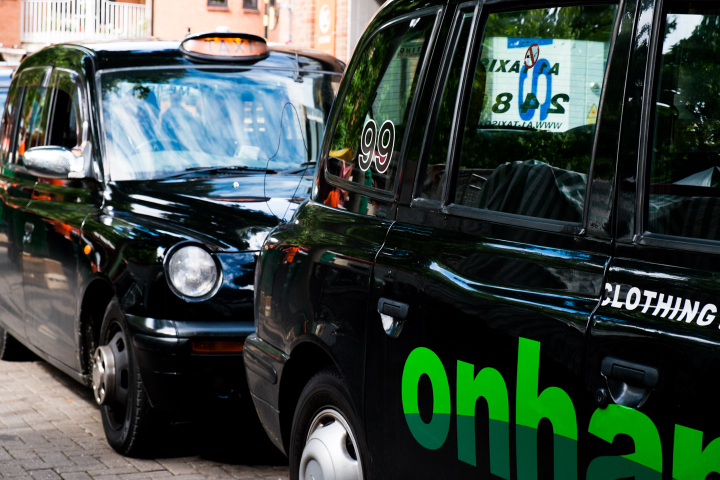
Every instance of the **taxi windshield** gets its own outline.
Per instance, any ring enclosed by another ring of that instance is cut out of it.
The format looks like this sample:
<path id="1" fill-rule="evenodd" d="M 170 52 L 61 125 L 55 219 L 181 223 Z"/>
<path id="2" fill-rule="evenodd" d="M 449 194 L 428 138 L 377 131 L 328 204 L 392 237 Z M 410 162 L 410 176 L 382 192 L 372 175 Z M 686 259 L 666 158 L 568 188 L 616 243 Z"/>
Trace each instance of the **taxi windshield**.
<path id="1" fill-rule="evenodd" d="M 109 71 L 101 76 L 103 123 L 110 176 L 113 181 L 155 179 L 207 168 L 220 168 L 282 171 L 300 167 L 316 158 L 319 140 L 340 79 L 339 75 L 322 72 L 313 73 L 301 72 L 301 82 L 293 78 L 293 71 L 257 69 L 183 68 Z"/>

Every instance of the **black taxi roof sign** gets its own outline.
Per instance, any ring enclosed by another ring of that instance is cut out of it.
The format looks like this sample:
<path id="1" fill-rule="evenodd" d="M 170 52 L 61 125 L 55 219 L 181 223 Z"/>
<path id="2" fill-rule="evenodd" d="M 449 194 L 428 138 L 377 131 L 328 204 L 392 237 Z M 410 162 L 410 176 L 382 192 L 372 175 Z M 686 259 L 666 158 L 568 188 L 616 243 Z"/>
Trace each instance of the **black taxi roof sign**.
<path id="1" fill-rule="evenodd" d="M 211 32 L 188 37 L 180 44 L 180 51 L 187 57 L 192 60 L 209 62 L 222 61 L 242 62 L 259 60 L 265 58 L 269 55 L 267 44 L 265 39 L 256 35 L 240 33 Z"/>

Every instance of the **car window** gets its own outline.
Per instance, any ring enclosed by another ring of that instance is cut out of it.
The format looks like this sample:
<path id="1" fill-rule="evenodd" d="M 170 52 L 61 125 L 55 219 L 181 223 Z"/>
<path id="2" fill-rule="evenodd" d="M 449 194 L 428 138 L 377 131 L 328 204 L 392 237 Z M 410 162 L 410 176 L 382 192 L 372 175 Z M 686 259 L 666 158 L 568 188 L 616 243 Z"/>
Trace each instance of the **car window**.
<path id="1" fill-rule="evenodd" d="M 16 155 L 8 162 L 21 165 L 25 151 L 33 147 L 45 145 L 45 141 L 47 129 L 47 108 L 46 108 L 48 93 L 47 83 L 45 79 L 48 74 L 49 70 L 38 68 L 24 71 L 19 79 L 19 85 L 24 91 L 23 103 L 18 123 L 16 143 Z"/>
<path id="2" fill-rule="evenodd" d="M 360 55 L 342 103 L 341 110 L 333 133 L 326 171 L 333 177 L 372 188 L 388 191 L 394 190 L 401 148 L 416 88 L 436 17 L 428 16 L 403 21 L 383 29 L 372 38 Z M 351 197 L 346 190 L 337 189 L 327 193 L 319 200 L 336 207 L 347 208 L 344 204 Z"/>
<path id="3" fill-rule="evenodd" d="M 472 11 L 462 11 L 459 15 L 456 29 L 458 33 L 452 40 L 452 45 L 449 51 L 452 57 L 442 94 L 439 111 L 436 122 L 438 129 L 429 154 L 428 168 L 425 174 L 421 189 L 421 198 L 441 200 L 443 186 L 445 185 L 446 165 L 449 151 L 450 129 L 443 126 L 452 125 L 463 64 L 468 47 L 468 41 L 474 15 Z"/>
<path id="4" fill-rule="evenodd" d="M 0 166 L 3 166 L 10 162 L 12 154 L 11 147 L 11 141 L 16 121 L 16 114 L 19 104 L 21 93 L 20 88 L 12 88 L 9 93 L 9 97 L 2 118 L 2 123 L 0 127 Z"/>
<path id="5" fill-rule="evenodd" d="M 81 90 L 77 83 L 77 76 L 67 71 L 56 69 L 53 76 L 52 86 L 53 90 L 53 112 L 50 121 L 50 132 L 48 145 L 62 146 L 70 150 L 81 144 L 82 113 L 80 109 L 82 105 Z"/>
<path id="6" fill-rule="evenodd" d="M 110 176 L 114 181 L 155 179 L 194 169 L 213 167 L 225 167 L 280 171 L 305 168 L 317 158 L 317 139 L 321 134 L 340 79 L 339 74 L 301 72 L 301 82 L 293 78 L 294 70 L 207 68 L 147 68 L 132 70 L 107 71 L 101 75 L 103 128 L 107 149 Z"/>
<path id="7" fill-rule="evenodd" d="M 568 222 L 580 222 L 584 206 L 587 180 L 590 167 L 596 121 L 617 7 L 613 5 L 548 8 L 490 14 L 487 19 L 470 88 L 470 96 L 456 162 L 457 176 L 448 192 L 447 202 L 461 206 Z M 421 196 L 438 200 L 444 180 L 444 149 L 434 145 L 426 167 Z M 451 122 L 438 122 L 433 143 L 447 144 Z M 460 76 L 460 69 L 451 69 L 451 75 Z M 450 77 L 448 84 L 458 81 Z"/>
<path id="8" fill-rule="evenodd" d="M 654 118 L 654 129 L 647 189 L 649 200 L 646 204 L 647 230 L 655 233 L 701 239 L 720 240 L 720 106 L 720 8 L 689 9 L 686 4 L 671 8 L 665 17 L 664 36 L 658 61 L 657 88 Z"/>

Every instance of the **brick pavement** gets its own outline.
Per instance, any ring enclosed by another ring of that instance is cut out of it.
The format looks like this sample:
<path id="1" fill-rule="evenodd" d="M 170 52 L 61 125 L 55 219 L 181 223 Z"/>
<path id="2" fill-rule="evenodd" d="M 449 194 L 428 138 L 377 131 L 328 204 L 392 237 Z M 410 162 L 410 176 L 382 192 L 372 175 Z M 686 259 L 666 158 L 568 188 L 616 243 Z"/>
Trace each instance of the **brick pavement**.
<path id="1" fill-rule="evenodd" d="M 163 435 L 162 447 L 157 459 L 131 459 L 118 455 L 107 445 L 102 427 L 99 409 L 94 402 L 90 391 L 45 362 L 37 360 L 21 362 L 0 362 L 0 478 L 88 480 L 129 480 L 162 478 L 193 479 L 288 479 L 287 460 L 271 444 L 255 419 L 226 419 L 222 421 L 173 425 Z"/>

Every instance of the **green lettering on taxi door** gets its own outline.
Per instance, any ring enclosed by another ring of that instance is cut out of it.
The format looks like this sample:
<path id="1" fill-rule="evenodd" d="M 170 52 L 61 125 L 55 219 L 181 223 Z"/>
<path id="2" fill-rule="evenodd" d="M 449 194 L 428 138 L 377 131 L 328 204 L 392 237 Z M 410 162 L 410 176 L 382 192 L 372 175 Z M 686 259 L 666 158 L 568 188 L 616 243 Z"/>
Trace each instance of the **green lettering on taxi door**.
<path id="1" fill-rule="evenodd" d="M 542 418 L 550 420 L 553 430 L 554 480 L 577 480 L 577 421 L 574 406 L 568 394 L 558 387 L 548 387 L 538 394 L 539 382 L 540 342 L 519 338 L 516 403 L 516 435 L 517 480 L 538 480 L 537 429 Z M 477 401 L 481 397 L 487 402 L 489 417 L 489 459 L 491 473 L 506 480 L 510 478 L 509 399 L 505 380 L 497 370 L 489 367 L 484 368 L 475 376 L 475 365 L 457 360 L 457 426 L 458 460 L 477 466 L 475 419 Z M 590 462 L 585 480 L 615 480 L 632 477 L 636 480 L 662 480 L 662 452 L 660 435 L 653 421 L 639 410 L 612 404 L 603 409 L 596 409 L 591 418 L 588 432 L 611 444 L 618 435 L 628 435 L 634 442 L 634 454 L 597 457 Z M 450 429 L 451 399 L 448 377 L 439 357 L 429 349 L 421 347 L 413 350 L 407 358 L 402 375 L 402 404 L 407 423 L 413 436 L 421 446 L 431 450 L 439 449 L 446 441 Z M 716 438 L 703 449 L 703 432 L 676 424 L 673 449 L 673 480 L 703 480 L 712 472 L 720 473 L 720 438 Z M 418 385 L 422 375 L 427 375 L 432 385 L 433 408 L 431 422 L 425 423 L 420 417 L 418 403 Z"/>
<path id="2" fill-rule="evenodd" d="M 443 445 L 448 435 L 450 424 L 451 405 L 449 383 L 445 370 L 439 357 L 429 349 L 422 347 L 418 347 L 411 352 L 406 361 L 402 377 L 402 403 L 406 421 L 414 438 L 424 447 L 431 450 L 436 450 Z M 430 423 L 424 423 L 420 416 L 419 411 L 417 391 L 419 381 L 422 375 L 427 375 L 431 381 L 433 396 L 433 411 Z"/>
<path id="3" fill-rule="evenodd" d="M 703 432 L 676 424 L 674 438 L 673 465 L 673 478 L 677 480 L 704 480 L 710 472 L 720 473 L 720 438 L 716 438 L 704 449 L 702 448 L 703 442 Z"/>
<path id="4" fill-rule="evenodd" d="M 591 417 L 588 432 L 611 444 L 617 435 L 624 434 L 629 436 L 633 439 L 635 452 L 631 454 L 619 456 L 607 456 L 595 458 L 590 464 L 587 471 L 586 480 L 613 480 L 634 476 L 636 480 L 662 480 L 662 453 L 660 436 L 652 420 L 644 414 L 634 409 L 612 404 L 603 409 L 597 409 Z"/>
<path id="5" fill-rule="evenodd" d="M 517 384 L 516 415 L 517 480 L 534 480 L 538 479 L 537 444 L 537 428 L 542 418 L 546 418 L 552 422 L 554 442 L 554 479 L 559 480 L 577 480 L 577 421 L 573 404 L 568 394 L 558 387 L 548 387 L 538 396 L 538 382 L 540 351 L 540 343 L 536 341 L 520 338 L 519 342 Z"/>
<path id="6" fill-rule="evenodd" d="M 483 369 L 474 378 L 474 365 L 458 360 L 457 365 L 457 423 L 458 459 L 476 467 L 476 444 L 475 421 L 476 402 L 481 396 L 487 401 L 489 416 L 490 473 L 509 480 L 510 476 L 509 405 L 507 388 L 503 377 L 497 370 L 488 367 Z"/>

